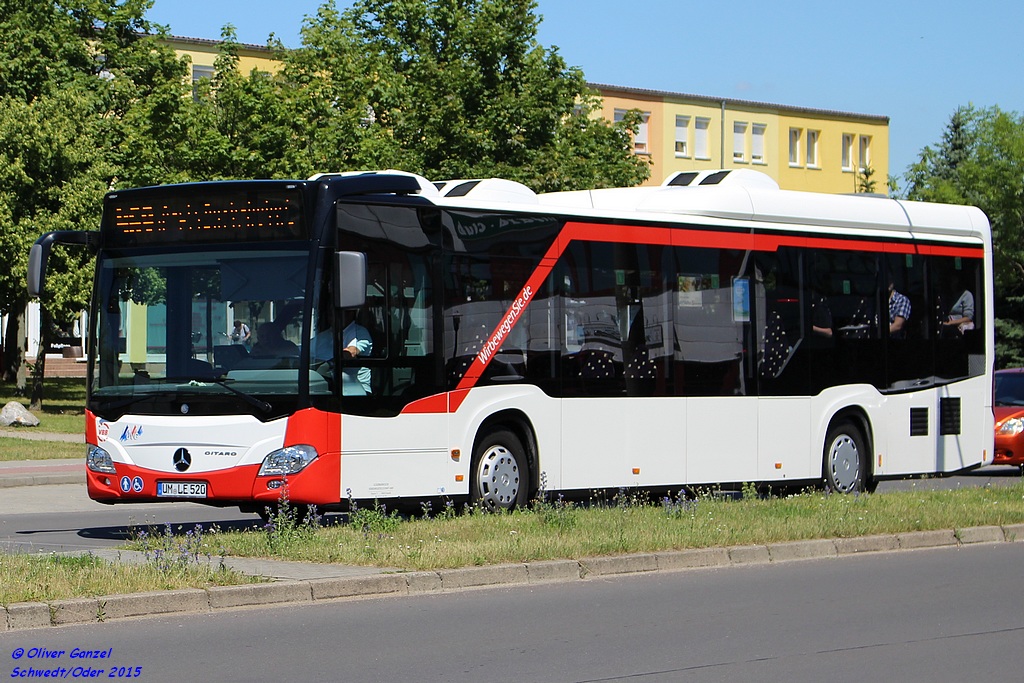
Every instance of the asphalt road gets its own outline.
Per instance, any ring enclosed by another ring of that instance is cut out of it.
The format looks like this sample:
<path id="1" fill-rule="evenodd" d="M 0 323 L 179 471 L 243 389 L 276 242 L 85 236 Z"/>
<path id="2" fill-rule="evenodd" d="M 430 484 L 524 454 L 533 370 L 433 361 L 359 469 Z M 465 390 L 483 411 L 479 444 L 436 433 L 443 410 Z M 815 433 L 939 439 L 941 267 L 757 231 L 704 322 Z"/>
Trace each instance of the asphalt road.
<path id="1" fill-rule="evenodd" d="M 0 634 L 0 678 L 11 677 L 15 669 L 91 666 L 107 677 L 113 668 L 146 683 L 189 680 L 241 681 L 594 682 L 829 681 L 974 682 L 1019 680 L 1024 626 L 1024 595 L 1018 586 L 1024 543 L 1002 543 L 718 569 L 609 578 L 543 586 L 489 589 L 449 594 L 265 608 L 169 618 L 155 618 Z M 110 653 L 107 659 L 86 661 L 69 658 L 73 648 Z M 34 647 L 65 654 L 46 660 L 28 658 Z"/>
<path id="2" fill-rule="evenodd" d="M 4 489 L 0 493 L 0 550 L 34 552 L 85 550 L 123 545 L 135 526 L 153 524 L 191 527 L 198 523 L 206 524 L 215 523 L 226 530 L 256 526 L 261 522 L 256 515 L 240 513 L 237 508 L 215 508 L 188 503 L 107 506 L 88 499 L 84 484 L 66 484 L 19 487 Z"/>

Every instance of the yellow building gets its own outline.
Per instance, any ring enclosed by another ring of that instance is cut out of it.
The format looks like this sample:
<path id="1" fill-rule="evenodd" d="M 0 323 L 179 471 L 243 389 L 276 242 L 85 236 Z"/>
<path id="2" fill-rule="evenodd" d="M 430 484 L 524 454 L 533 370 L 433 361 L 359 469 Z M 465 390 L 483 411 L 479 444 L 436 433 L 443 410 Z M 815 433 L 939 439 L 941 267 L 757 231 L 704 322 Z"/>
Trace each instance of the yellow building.
<path id="1" fill-rule="evenodd" d="M 652 170 L 648 185 L 659 185 L 669 175 L 682 171 L 746 168 L 761 171 L 776 180 L 783 189 L 836 193 L 857 192 L 864 169 L 871 169 L 875 193 L 887 193 L 889 130 L 888 117 L 789 106 L 607 85 L 590 84 L 603 98 L 603 115 L 610 120 L 620 119 L 630 109 L 641 110 L 645 122 L 634 138 L 634 152 L 649 158 Z"/>
<path id="2" fill-rule="evenodd" d="M 781 188 L 833 193 L 857 192 L 862 171 L 871 168 L 875 193 L 887 193 L 889 130 L 889 117 L 797 107 L 618 86 L 590 84 L 603 98 L 603 117 L 614 121 L 632 108 L 644 113 L 645 122 L 634 139 L 635 153 L 649 158 L 652 173 L 646 184 L 657 185 L 675 172 L 715 169 L 749 168 L 766 173 L 777 181 Z M 178 54 L 191 59 L 193 81 L 212 76 L 220 41 L 172 36 L 168 41 Z M 274 52 L 263 46 L 244 44 L 239 47 L 239 68 L 245 74 L 254 68 L 274 72 L 279 65 Z"/>
<path id="3" fill-rule="evenodd" d="M 222 41 L 172 36 L 167 41 L 179 56 L 188 57 L 191 62 L 193 82 L 213 76 L 215 63 Z M 243 74 L 248 74 L 255 68 L 273 73 L 280 67 L 273 51 L 263 46 L 247 44 L 240 44 L 238 49 L 239 69 Z"/>

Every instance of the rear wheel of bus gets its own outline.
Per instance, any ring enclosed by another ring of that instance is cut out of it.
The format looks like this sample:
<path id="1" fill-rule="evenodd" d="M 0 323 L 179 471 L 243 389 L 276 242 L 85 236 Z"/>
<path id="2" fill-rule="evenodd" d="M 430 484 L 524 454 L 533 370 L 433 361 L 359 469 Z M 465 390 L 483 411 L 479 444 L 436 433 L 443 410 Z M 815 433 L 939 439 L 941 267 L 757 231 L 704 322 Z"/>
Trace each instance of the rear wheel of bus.
<path id="1" fill-rule="evenodd" d="M 510 510 L 527 505 L 529 492 L 529 468 L 526 452 L 519 438 L 511 431 L 499 429 L 487 433 L 479 439 L 472 459 L 470 493 L 471 503 L 489 511 Z"/>
<path id="2" fill-rule="evenodd" d="M 873 488 L 865 438 L 860 427 L 850 418 L 843 418 L 834 422 L 829 428 L 824 445 L 823 477 L 826 490 L 839 493 L 856 493 L 868 491 Z"/>

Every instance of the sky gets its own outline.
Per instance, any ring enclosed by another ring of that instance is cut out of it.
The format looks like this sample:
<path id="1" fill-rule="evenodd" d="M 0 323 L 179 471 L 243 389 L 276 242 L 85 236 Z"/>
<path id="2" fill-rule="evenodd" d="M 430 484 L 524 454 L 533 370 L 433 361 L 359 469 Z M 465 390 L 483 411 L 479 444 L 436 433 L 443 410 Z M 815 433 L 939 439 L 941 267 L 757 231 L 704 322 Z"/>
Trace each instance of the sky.
<path id="1" fill-rule="evenodd" d="M 950 117 L 959 106 L 998 107 L 1007 111 L 1024 112 L 1024 45 L 1019 32 L 1024 23 L 1024 4 L 1018 0 L 955 2 L 948 0 L 861 0 L 849 4 L 828 0 L 732 0 L 728 2 L 690 3 L 679 0 L 538 0 L 536 12 L 541 18 L 537 39 L 544 48 L 556 48 L 568 65 L 581 68 L 588 82 L 882 116 L 890 118 L 890 175 L 901 177 L 925 147 L 938 144 Z M 264 45 L 271 32 L 288 47 L 301 46 L 300 30 L 306 17 L 315 15 L 322 0 L 156 0 L 146 18 L 169 27 L 172 35 L 219 40 L 224 24 L 234 25 L 240 42 Z M 336 0 L 339 9 L 350 6 L 350 0 Z"/>

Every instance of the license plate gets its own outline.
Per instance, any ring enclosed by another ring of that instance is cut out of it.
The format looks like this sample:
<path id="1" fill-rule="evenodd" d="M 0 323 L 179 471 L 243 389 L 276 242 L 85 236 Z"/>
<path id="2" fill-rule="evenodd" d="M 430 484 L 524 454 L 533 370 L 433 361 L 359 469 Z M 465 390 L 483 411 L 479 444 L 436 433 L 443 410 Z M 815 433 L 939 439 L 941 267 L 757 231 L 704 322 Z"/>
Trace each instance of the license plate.
<path id="1" fill-rule="evenodd" d="M 207 498 L 207 482 L 157 482 L 157 497 L 190 498 Z"/>

